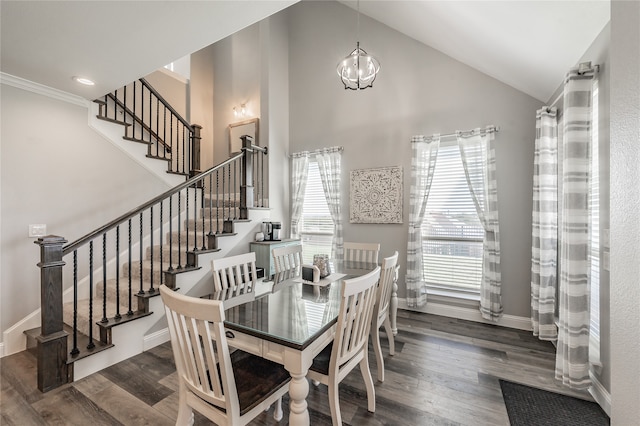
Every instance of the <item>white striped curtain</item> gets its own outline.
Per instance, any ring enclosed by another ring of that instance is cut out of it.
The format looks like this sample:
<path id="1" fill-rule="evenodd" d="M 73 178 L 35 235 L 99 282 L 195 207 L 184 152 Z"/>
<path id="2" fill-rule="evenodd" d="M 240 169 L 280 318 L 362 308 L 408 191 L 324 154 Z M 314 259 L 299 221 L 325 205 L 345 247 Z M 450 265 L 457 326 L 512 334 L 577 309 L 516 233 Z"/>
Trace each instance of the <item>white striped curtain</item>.
<path id="1" fill-rule="evenodd" d="M 332 148 L 316 155 L 320 175 L 328 207 L 334 223 L 334 232 L 332 242 L 332 259 L 338 270 L 341 268 L 343 255 L 343 231 L 341 207 L 341 149 L 337 148 Z"/>
<path id="2" fill-rule="evenodd" d="M 536 132 L 534 162 L 533 192 L 532 235 L 531 297 L 531 315 L 533 334 L 543 340 L 555 341 L 557 337 L 557 327 L 555 323 L 556 297 L 557 284 L 558 232 L 558 136 L 557 108 L 544 107 L 536 112 Z"/>
<path id="3" fill-rule="evenodd" d="M 309 160 L 309 153 L 306 151 L 294 154 L 293 153 L 291 173 L 291 224 L 290 237 L 296 239 L 300 237 L 299 232 L 299 224 L 303 209 L 304 198 L 307 184 Z"/>
<path id="4" fill-rule="evenodd" d="M 594 69 L 580 74 L 577 69 L 570 70 L 565 80 L 564 91 L 563 172 L 562 177 L 562 212 L 560 236 L 561 243 L 559 297 L 559 322 L 556 361 L 556 378 L 572 388 L 587 388 L 591 383 L 589 376 L 590 284 L 589 275 L 590 231 L 589 226 L 590 222 L 589 199 L 590 181 L 591 115 L 592 87 L 595 74 Z"/>
<path id="5" fill-rule="evenodd" d="M 477 128 L 469 138 L 459 133 L 457 137 L 466 177 L 479 219 L 484 229 L 482 278 L 480 288 L 480 311 L 483 318 L 494 321 L 498 320 L 501 316 L 503 311 L 501 295 L 500 245 L 498 207 L 495 155 L 495 151 L 493 147 L 493 132 L 483 133 Z"/>
<path id="6" fill-rule="evenodd" d="M 440 140 L 440 134 L 435 134 L 430 139 L 422 135 L 412 137 L 411 143 L 412 149 L 410 204 L 410 211 L 408 231 L 407 262 L 406 284 L 407 290 L 407 303 L 410 308 L 420 307 L 426 304 L 426 294 L 423 290 L 425 285 L 423 277 L 423 254 L 421 229 L 425 213 L 426 206 L 435 168 Z"/>

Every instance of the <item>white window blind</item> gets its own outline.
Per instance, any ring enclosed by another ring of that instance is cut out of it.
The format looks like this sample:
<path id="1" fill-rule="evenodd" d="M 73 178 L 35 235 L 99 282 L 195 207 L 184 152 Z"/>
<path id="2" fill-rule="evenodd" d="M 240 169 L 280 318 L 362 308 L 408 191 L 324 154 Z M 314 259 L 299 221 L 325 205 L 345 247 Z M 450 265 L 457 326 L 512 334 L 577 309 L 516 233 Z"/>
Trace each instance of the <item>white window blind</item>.
<path id="1" fill-rule="evenodd" d="M 465 176 L 458 146 L 454 144 L 440 145 L 422 227 L 423 243 L 423 277 L 428 289 L 470 293 L 479 293 L 482 271 L 482 259 L 484 230 L 478 218 Z"/>
<path id="2" fill-rule="evenodd" d="M 592 361 L 599 362 L 600 344 L 599 345 L 600 333 L 600 308 L 599 304 L 600 296 L 600 234 L 600 208 L 599 199 L 600 192 L 599 159 L 598 104 L 599 100 L 598 91 L 597 80 L 595 81 L 592 93 L 592 121 L 591 164 L 590 200 L 591 224 L 591 237 L 590 264 L 591 266 L 590 275 L 590 357 Z"/>
<path id="3" fill-rule="evenodd" d="M 331 247 L 334 229 L 334 223 L 328 208 L 321 180 L 317 161 L 310 158 L 308 172 L 308 177 L 303 207 L 300 229 L 300 233 L 303 244 L 303 259 L 304 263 L 312 263 L 314 254 L 326 254 L 331 255 Z"/>

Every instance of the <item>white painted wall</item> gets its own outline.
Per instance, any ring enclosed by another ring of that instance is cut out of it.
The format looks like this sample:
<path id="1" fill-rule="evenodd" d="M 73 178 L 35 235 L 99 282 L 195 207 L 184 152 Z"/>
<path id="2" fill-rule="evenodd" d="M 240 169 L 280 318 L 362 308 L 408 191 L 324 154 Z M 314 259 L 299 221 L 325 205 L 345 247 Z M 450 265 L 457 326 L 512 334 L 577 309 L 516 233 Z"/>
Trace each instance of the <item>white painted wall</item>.
<path id="1" fill-rule="evenodd" d="M 290 7 L 289 95 L 290 99 L 290 148 L 291 152 L 339 145 L 344 147 L 342 188 L 343 194 L 344 240 L 381 242 L 381 255 L 388 256 L 398 249 L 401 268 L 399 296 L 404 297 L 404 276 L 406 268 L 407 227 L 409 212 L 410 166 L 411 156 L 410 137 L 417 134 L 446 133 L 494 124 L 500 127 L 496 140 L 498 190 L 501 228 L 503 299 L 505 314 L 526 318 L 530 317 L 530 275 L 533 154 L 535 134 L 535 111 L 542 105 L 539 101 L 365 16 L 360 17 L 360 46 L 381 61 L 381 71 L 372 88 L 359 92 L 344 90 L 335 71 L 336 64 L 355 48 L 355 11 L 337 2 L 308 1 Z M 348 224 L 349 171 L 356 169 L 384 166 L 404 166 L 404 184 L 403 225 Z"/>
<path id="2" fill-rule="evenodd" d="M 637 187 L 640 180 L 640 66 L 640 3 L 614 0 L 611 4 L 611 197 L 612 204 L 611 217 L 611 349 L 611 373 L 612 425 L 636 424 L 640 416 L 640 287 L 638 283 L 640 275 L 640 223 L 639 219 L 640 203 L 640 192 Z"/>
<path id="3" fill-rule="evenodd" d="M 89 128 L 87 108 L 7 85 L 1 84 L 1 161 L 0 174 L 2 199 L 0 244 L 1 250 L 0 305 L 0 331 L 4 332 L 15 323 L 40 306 L 40 271 L 36 265 L 40 261 L 38 248 L 28 236 L 28 224 L 43 223 L 47 225 L 47 233 L 62 236 L 71 242 L 167 189 L 167 185 L 137 164 L 124 153 Z"/>

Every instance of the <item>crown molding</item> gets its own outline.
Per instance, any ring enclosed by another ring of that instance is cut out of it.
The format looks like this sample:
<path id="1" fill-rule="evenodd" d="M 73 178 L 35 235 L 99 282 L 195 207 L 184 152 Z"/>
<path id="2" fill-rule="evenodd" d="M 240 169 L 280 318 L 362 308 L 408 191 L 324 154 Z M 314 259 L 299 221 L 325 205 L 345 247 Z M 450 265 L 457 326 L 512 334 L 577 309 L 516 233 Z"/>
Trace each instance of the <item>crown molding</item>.
<path id="1" fill-rule="evenodd" d="M 53 88 L 15 76 L 1 72 L 0 73 L 0 83 L 5 84 L 20 89 L 32 92 L 41 95 L 58 100 L 87 108 L 88 108 L 91 102 L 86 99 L 76 95 Z"/>

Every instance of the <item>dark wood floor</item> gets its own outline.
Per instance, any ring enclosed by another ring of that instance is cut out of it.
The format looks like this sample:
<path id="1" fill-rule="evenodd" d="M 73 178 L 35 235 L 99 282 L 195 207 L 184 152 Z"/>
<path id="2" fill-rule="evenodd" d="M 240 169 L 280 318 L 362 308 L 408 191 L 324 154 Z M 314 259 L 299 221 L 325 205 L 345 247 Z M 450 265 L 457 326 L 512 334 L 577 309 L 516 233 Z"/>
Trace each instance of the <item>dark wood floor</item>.
<path id="1" fill-rule="evenodd" d="M 351 425 L 509 425 L 508 419 L 498 380 L 500 378 L 536 387 L 590 399 L 588 395 L 568 392 L 554 383 L 554 349 L 551 344 L 539 341 L 527 332 L 425 314 L 399 311 L 396 356 L 385 356 L 386 381 L 376 383 L 376 413 L 367 413 L 366 394 L 359 370 L 355 369 L 340 386 L 341 412 L 345 423 Z M 0 425 L 174 425 L 177 412 L 177 383 L 170 345 L 167 343 L 90 376 L 45 394 L 37 391 L 35 359 L 31 353 L 23 352 L 0 359 L 1 376 Z M 312 425 L 331 425 L 326 387 L 311 386 L 308 401 Z M 272 410 L 263 414 L 251 425 L 275 425 Z M 288 425 L 288 398 L 285 397 L 285 417 L 279 424 Z M 370 350 L 371 368 L 375 378 L 375 358 Z M 196 416 L 196 425 L 210 424 L 203 418 Z M 387 338 L 383 338 L 384 350 L 388 354 Z"/>

